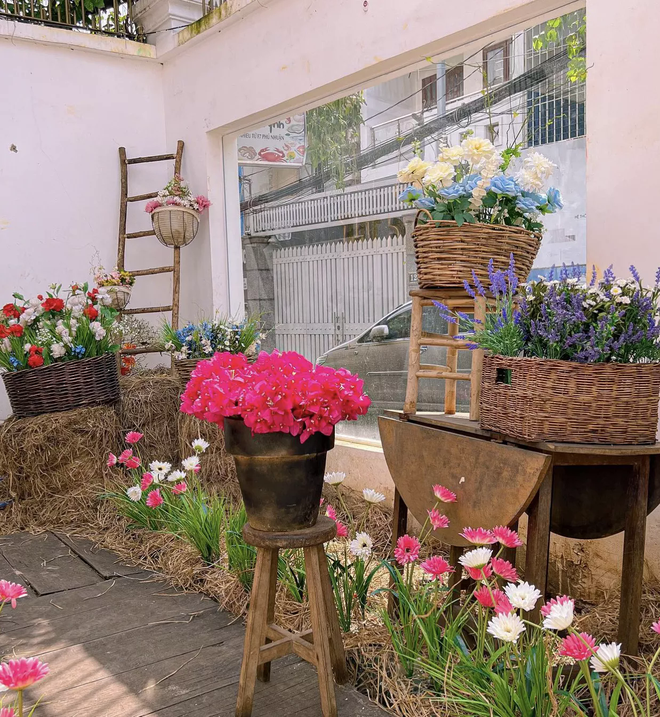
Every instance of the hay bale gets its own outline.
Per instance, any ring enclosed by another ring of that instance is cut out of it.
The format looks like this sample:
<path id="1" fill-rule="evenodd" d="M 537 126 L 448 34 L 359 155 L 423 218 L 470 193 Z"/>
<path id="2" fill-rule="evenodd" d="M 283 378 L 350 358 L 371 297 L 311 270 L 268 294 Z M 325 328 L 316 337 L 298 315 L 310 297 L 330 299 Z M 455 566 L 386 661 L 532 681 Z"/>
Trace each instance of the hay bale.
<path id="1" fill-rule="evenodd" d="M 202 459 L 201 465 L 202 469 L 201 476 L 207 486 L 235 501 L 240 499 L 240 493 L 233 458 L 225 451 L 224 434 L 218 425 L 203 421 L 184 413 L 179 413 L 178 420 L 179 448 L 182 459 L 191 454 L 191 442 L 197 438 L 202 438 L 210 444 Z"/>
<path id="2" fill-rule="evenodd" d="M 179 384 L 178 379 L 169 374 L 148 374 L 122 377 L 120 383 L 122 394 L 120 410 L 121 429 L 126 432 L 133 430 L 143 433 L 144 437 L 140 443 L 140 453 L 145 460 L 162 460 L 176 464 L 180 461 L 177 417 L 179 412 Z"/>
<path id="3" fill-rule="evenodd" d="M 100 406 L 25 418 L 9 418 L 0 428 L 0 473 L 6 477 L 3 494 L 17 502 L 14 509 L 27 510 L 37 523 L 51 524 L 56 518 L 60 525 L 78 521 L 78 517 L 93 510 L 98 497 L 106 488 L 110 472 L 106 464 L 108 452 L 116 451 L 120 443 L 121 424 L 116 410 L 110 406 Z"/>

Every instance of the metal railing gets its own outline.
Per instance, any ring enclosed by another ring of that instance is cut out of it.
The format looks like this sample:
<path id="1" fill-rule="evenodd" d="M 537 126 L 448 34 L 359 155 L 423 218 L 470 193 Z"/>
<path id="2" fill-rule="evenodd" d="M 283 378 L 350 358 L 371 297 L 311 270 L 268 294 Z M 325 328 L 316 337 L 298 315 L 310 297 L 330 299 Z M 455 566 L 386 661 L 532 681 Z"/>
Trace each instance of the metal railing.
<path id="1" fill-rule="evenodd" d="M 133 20 L 133 0 L 0 0 L 0 19 L 10 19 L 18 21 L 71 29 L 144 41 L 140 30 Z"/>
<path id="2" fill-rule="evenodd" d="M 267 205 L 249 210 L 244 213 L 244 232 L 251 235 L 284 233 L 305 228 L 338 225 L 352 219 L 395 215 L 410 212 L 410 208 L 398 199 L 401 189 L 401 183 L 392 183 L 387 185 L 366 187 L 361 185 L 356 188 L 319 193 L 307 198 L 277 205 Z"/>

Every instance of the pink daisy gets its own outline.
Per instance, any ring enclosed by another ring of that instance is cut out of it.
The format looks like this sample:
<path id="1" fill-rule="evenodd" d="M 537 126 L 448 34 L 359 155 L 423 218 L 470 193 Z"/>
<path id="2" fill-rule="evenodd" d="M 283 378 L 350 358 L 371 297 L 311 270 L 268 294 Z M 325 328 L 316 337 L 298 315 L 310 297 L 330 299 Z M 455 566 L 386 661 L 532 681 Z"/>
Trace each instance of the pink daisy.
<path id="1" fill-rule="evenodd" d="M 489 564 L 485 566 L 481 568 L 466 566 L 465 565 L 465 569 L 468 573 L 471 579 L 479 581 L 487 579 L 492 576 L 492 570 Z"/>
<path id="2" fill-rule="evenodd" d="M 187 486 L 186 482 L 182 481 L 174 485 L 172 489 L 172 493 L 176 495 L 178 495 L 186 492 L 187 490 Z"/>
<path id="3" fill-rule="evenodd" d="M 494 544 L 497 540 L 492 531 L 481 528 L 473 529 L 475 528 L 466 527 L 460 535 L 473 544 L 485 546 L 486 545 Z"/>
<path id="4" fill-rule="evenodd" d="M 132 457 L 133 453 L 131 449 L 125 449 L 120 455 L 117 460 L 120 463 L 124 463 Z"/>
<path id="5" fill-rule="evenodd" d="M 481 585 L 478 589 L 474 591 L 474 596 L 481 605 L 488 608 L 494 608 L 496 613 L 510 613 L 513 608 L 507 596 L 500 590 L 496 588 L 491 590 L 487 585 Z"/>
<path id="6" fill-rule="evenodd" d="M 138 442 L 144 435 L 138 432 L 132 431 L 128 432 L 125 438 L 126 442 L 130 444 L 134 444 Z"/>
<path id="7" fill-rule="evenodd" d="M 660 634 L 660 620 L 654 622 L 651 627 L 653 631 L 654 631 L 659 634 Z"/>
<path id="8" fill-rule="evenodd" d="M 5 707 L 4 708 L 0 708 L 0 717 L 16 717 L 16 713 L 14 712 L 13 708 L 9 708 Z"/>
<path id="9" fill-rule="evenodd" d="M 401 566 L 414 562 L 418 559 L 421 546 L 419 540 L 413 536 L 405 535 L 397 539 L 397 544 L 394 553 L 395 558 Z"/>
<path id="10" fill-rule="evenodd" d="M 432 556 L 420 564 L 421 569 L 430 576 L 433 580 L 438 579 L 445 574 L 452 572 L 454 572 L 454 570 L 445 558 L 438 556 Z"/>
<path id="11" fill-rule="evenodd" d="M 549 615 L 551 610 L 554 605 L 558 605 L 566 603 L 574 603 L 573 599 L 568 596 L 564 595 L 552 599 L 542 606 L 540 611 L 543 616 L 546 617 Z"/>
<path id="12" fill-rule="evenodd" d="M 504 546 L 510 548 L 514 548 L 522 546 L 523 544 L 516 532 L 505 526 L 498 526 L 493 528 L 492 532 L 498 542 Z"/>
<path id="13" fill-rule="evenodd" d="M 428 516 L 434 530 L 442 529 L 449 527 L 449 519 L 445 516 L 439 513 L 439 511 L 435 509 L 428 511 Z"/>
<path id="14" fill-rule="evenodd" d="M 337 516 L 336 512 L 334 508 L 331 504 L 328 504 L 326 508 L 326 516 L 330 518 L 334 521 L 336 522 L 337 520 Z"/>
<path id="15" fill-rule="evenodd" d="M 10 660 L 0 664 L 0 683 L 10 690 L 22 690 L 30 686 L 47 675 L 49 671 L 48 665 L 35 658 L 22 658 L 15 660 Z"/>
<path id="16" fill-rule="evenodd" d="M 153 483 L 153 477 L 151 473 L 147 472 L 143 474 L 140 486 L 141 490 L 144 491 Z"/>
<path id="17" fill-rule="evenodd" d="M 441 501 L 447 503 L 452 503 L 457 501 L 457 497 L 455 493 L 445 487 L 438 484 L 433 485 L 433 492 L 436 498 Z"/>
<path id="18" fill-rule="evenodd" d="M 160 492 L 160 489 L 155 489 L 150 492 L 147 497 L 146 502 L 147 507 L 156 508 L 163 504 L 164 500 Z"/>
<path id="19" fill-rule="evenodd" d="M 342 538 L 347 538 L 348 536 L 348 530 L 346 526 L 342 523 L 340 521 L 336 521 L 337 535 L 337 537 Z"/>
<path id="20" fill-rule="evenodd" d="M 585 632 L 577 634 L 570 634 L 562 640 L 559 655 L 571 658 L 577 661 L 583 661 L 588 659 L 595 654 L 595 648 L 596 644 L 594 638 Z"/>
<path id="21" fill-rule="evenodd" d="M 17 603 L 17 598 L 27 597 L 27 591 L 22 585 L 4 580 L 0 580 L 0 606 L 9 601 L 10 601 L 12 608 L 16 609 Z"/>
<path id="22" fill-rule="evenodd" d="M 490 564 L 495 574 L 500 577 L 512 582 L 516 582 L 518 579 L 518 575 L 516 569 L 509 561 L 499 558 L 493 557 Z"/>
<path id="23" fill-rule="evenodd" d="M 135 469 L 139 467 L 140 465 L 140 461 L 139 457 L 135 456 L 131 456 L 125 463 L 126 468 L 131 469 Z"/>
<path id="24" fill-rule="evenodd" d="M 110 453 L 107 460 L 107 465 L 108 467 L 112 467 L 116 465 L 118 461 L 116 454 Z"/>

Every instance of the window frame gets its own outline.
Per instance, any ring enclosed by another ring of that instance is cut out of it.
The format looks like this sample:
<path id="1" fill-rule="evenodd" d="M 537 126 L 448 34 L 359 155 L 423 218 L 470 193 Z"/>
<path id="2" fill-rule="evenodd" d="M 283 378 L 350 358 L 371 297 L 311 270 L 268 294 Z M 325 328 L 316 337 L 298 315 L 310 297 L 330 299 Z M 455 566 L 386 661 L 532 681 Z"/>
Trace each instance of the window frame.
<path id="1" fill-rule="evenodd" d="M 509 81 L 511 77 L 511 39 L 507 38 L 501 42 L 491 45 L 483 50 L 483 73 L 485 86 L 489 87 L 504 83 Z M 503 50 L 503 79 L 492 83 L 488 77 L 488 54 L 497 50 Z"/>
<path id="2" fill-rule="evenodd" d="M 464 82 L 464 67 L 462 62 L 445 70 L 445 102 L 452 102 L 460 99 L 465 95 Z M 450 83 L 449 79 L 453 74 L 457 75 L 460 70 L 460 82 L 455 84 L 460 89 L 459 93 L 454 96 L 450 96 Z"/>
<path id="3" fill-rule="evenodd" d="M 422 112 L 437 108 L 438 98 L 438 88 L 437 75 L 430 75 L 421 78 L 421 92 Z M 428 94 L 431 98 L 435 97 L 435 101 L 429 104 L 425 101 Z"/>

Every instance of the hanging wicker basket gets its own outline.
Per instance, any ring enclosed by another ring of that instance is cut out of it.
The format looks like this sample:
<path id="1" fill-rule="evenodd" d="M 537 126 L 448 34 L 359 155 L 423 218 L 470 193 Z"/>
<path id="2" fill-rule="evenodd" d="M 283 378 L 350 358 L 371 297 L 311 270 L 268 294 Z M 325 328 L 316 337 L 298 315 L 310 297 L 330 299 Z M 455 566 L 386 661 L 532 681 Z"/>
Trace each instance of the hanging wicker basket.
<path id="1" fill-rule="evenodd" d="M 161 243 L 168 247 L 182 247 L 191 243 L 196 236 L 199 226 L 199 213 L 189 208 L 174 205 L 160 207 L 153 210 L 151 215 L 154 232 Z"/>
<path id="2" fill-rule="evenodd" d="M 109 353 L 101 356 L 59 363 L 13 372 L 4 372 L 2 376 L 14 416 L 21 418 L 116 402 L 120 396 L 117 354 Z"/>
<path id="3" fill-rule="evenodd" d="M 123 310 L 129 303 L 132 291 L 132 286 L 118 285 L 120 286 L 109 286 L 105 287 L 107 292 L 111 299 L 111 307 L 117 310 Z"/>
<path id="4" fill-rule="evenodd" d="M 621 364 L 611 363 L 584 364 L 568 361 L 527 358 L 513 358 L 494 355 L 484 357 L 480 409 L 480 423 L 483 428 L 528 441 L 552 441 L 572 443 L 613 444 L 653 444 L 656 439 L 660 390 L 660 363 Z"/>
<path id="5" fill-rule="evenodd" d="M 173 368 L 174 372 L 179 379 L 182 388 L 184 388 L 190 379 L 191 374 L 197 364 L 201 359 L 182 359 L 180 360 L 173 360 Z"/>
<path id="6" fill-rule="evenodd" d="M 419 287 L 423 289 L 444 288 L 463 288 L 465 280 L 473 284 L 473 271 L 484 286 L 489 285 L 488 264 L 492 257 L 495 270 L 504 270 L 509 266 L 510 254 L 514 256 L 517 275 L 523 280 L 527 278 L 541 243 L 541 235 L 519 227 L 478 223 L 465 223 L 460 227 L 453 221 L 436 221 L 427 210 L 420 210 L 417 215 L 413 235 Z"/>

